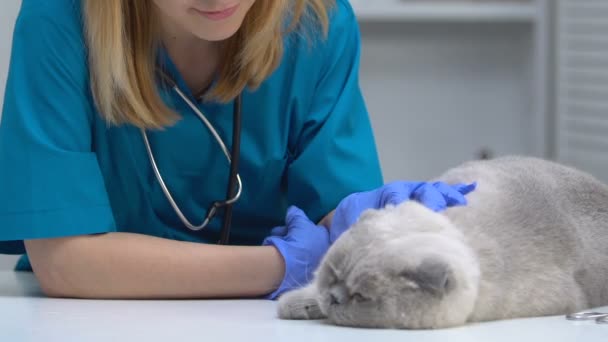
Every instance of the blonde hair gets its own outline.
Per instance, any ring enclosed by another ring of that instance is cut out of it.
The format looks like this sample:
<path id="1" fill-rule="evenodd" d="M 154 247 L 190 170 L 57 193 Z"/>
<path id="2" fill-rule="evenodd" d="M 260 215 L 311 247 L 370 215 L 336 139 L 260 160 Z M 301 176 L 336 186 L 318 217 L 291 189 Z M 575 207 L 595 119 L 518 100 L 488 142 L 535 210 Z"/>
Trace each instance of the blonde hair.
<path id="1" fill-rule="evenodd" d="M 157 81 L 158 23 L 153 2 L 149 0 L 84 0 L 83 11 L 89 59 L 89 66 L 93 98 L 101 115 L 111 124 L 131 124 L 143 128 L 161 128 L 174 123 L 179 116 L 168 108 L 159 95 Z M 227 102 L 233 99 L 247 87 L 256 88 L 279 66 L 283 52 L 283 38 L 288 31 L 302 27 L 301 23 L 307 18 L 313 19 L 326 36 L 328 28 L 328 13 L 332 0 L 257 0 L 248 13 L 239 31 L 225 42 L 223 63 L 220 68 L 218 82 L 206 98 Z M 286 25 L 288 17 L 291 21 Z"/>

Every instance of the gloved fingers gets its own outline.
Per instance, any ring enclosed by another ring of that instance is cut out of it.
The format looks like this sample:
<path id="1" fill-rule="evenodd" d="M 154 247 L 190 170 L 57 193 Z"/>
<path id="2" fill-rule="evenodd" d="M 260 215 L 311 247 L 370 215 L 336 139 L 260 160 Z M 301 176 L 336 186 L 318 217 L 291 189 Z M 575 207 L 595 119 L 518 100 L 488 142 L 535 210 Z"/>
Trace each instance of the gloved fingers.
<path id="1" fill-rule="evenodd" d="M 302 216 L 305 216 L 305 214 L 301 209 L 296 206 L 290 206 L 287 211 L 285 221 L 287 226 L 289 226 L 292 222 L 293 221 L 298 219 Z"/>
<path id="2" fill-rule="evenodd" d="M 287 226 L 280 226 L 273 228 L 271 231 L 271 236 L 275 236 L 284 237 L 288 232 Z"/>
<path id="3" fill-rule="evenodd" d="M 391 192 L 387 192 L 383 193 L 383 197 L 380 202 L 378 206 L 379 209 L 384 207 L 390 204 L 391 205 L 398 205 L 410 199 L 410 193 L 401 192 L 393 191 L 389 191 Z"/>
<path id="4" fill-rule="evenodd" d="M 465 195 L 475 190 L 477 186 L 477 182 L 474 182 L 470 184 L 458 184 L 452 185 L 452 187 L 462 194 Z"/>
<path id="5" fill-rule="evenodd" d="M 308 217 L 304 212 L 304 211 L 299 208 L 295 206 L 290 206 L 287 211 L 286 218 L 286 226 L 292 228 L 304 225 L 314 224 Z"/>
<path id="6" fill-rule="evenodd" d="M 442 194 L 446 202 L 447 206 L 466 205 L 467 201 L 464 195 L 460 192 L 459 192 L 455 186 L 452 186 L 442 182 L 437 182 L 433 184 L 438 191 Z"/>
<path id="7" fill-rule="evenodd" d="M 444 197 L 433 185 L 434 184 L 426 183 L 415 190 L 413 194 L 413 198 L 421 203 L 428 208 L 436 212 L 441 212 L 447 208 L 447 203 Z"/>
<path id="8" fill-rule="evenodd" d="M 394 205 L 398 205 L 413 198 L 413 193 L 418 189 L 426 183 L 422 182 L 396 181 L 398 182 L 390 183 L 385 186 L 381 196 L 380 205 L 376 208 L 382 208 L 389 204 Z"/>

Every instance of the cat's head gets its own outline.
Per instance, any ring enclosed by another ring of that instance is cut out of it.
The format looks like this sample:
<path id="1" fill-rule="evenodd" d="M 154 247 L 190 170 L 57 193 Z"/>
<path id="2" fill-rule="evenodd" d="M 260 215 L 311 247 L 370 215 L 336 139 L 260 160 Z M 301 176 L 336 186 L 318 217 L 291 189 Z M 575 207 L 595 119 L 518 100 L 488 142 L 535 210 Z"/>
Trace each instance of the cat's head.
<path id="1" fill-rule="evenodd" d="M 445 216 L 433 212 L 414 202 L 408 202 L 395 207 L 367 211 L 330 249 L 317 273 L 317 282 L 320 294 L 320 308 L 334 324 L 354 326 L 390 328 L 436 328 L 464 324 L 474 305 L 479 277 L 479 268 L 475 257 L 464 241 L 462 235 Z"/>

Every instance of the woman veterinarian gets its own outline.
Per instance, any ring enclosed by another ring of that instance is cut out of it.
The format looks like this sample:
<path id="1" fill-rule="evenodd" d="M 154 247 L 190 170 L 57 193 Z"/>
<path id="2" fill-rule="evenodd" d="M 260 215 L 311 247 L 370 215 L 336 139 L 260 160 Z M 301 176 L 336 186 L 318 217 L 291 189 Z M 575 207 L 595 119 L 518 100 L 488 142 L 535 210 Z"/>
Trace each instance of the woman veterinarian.
<path id="1" fill-rule="evenodd" d="M 176 298 L 263 297 L 272 299 L 307 282 L 329 246 L 365 210 L 413 198 L 438 209 L 463 203 L 469 188 L 436 183 L 401 182 L 384 185 L 368 114 L 358 84 L 360 41 L 356 19 L 347 0 L 24 0 L 14 31 L 13 47 L 0 131 L 0 253 L 24 254 L 16 269 L 33 271 L 48 296 L 86 298 Z"/>

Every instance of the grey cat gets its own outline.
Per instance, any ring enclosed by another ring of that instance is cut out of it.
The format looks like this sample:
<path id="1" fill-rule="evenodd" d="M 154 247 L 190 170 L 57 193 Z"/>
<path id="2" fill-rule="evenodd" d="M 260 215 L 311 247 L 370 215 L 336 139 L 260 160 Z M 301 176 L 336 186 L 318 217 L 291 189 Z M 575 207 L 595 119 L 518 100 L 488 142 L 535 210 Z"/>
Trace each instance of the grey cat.
<path id="1" fill-rule="evenodd" d="M 522 157 L 503 157 L 496 160 L 468 162 L 447 172 L 438 179 L 450 183 L 478 182 L 477 190 L 467 196 L 469 204 L 464 207 L 453 207 L 442 213 L 436 213 L 412 201 L 378 210 L 369 210 L 330 248 L 310 285 L 282 296 L 279 301 L 279 317 L 286 319 L 327 319 L 333 324 L 358 327 L 423 329 L 452 327 L 471 322 L 563 314 L 608 304 L 608 186 L 583 172 L 545 160 Z"/>

